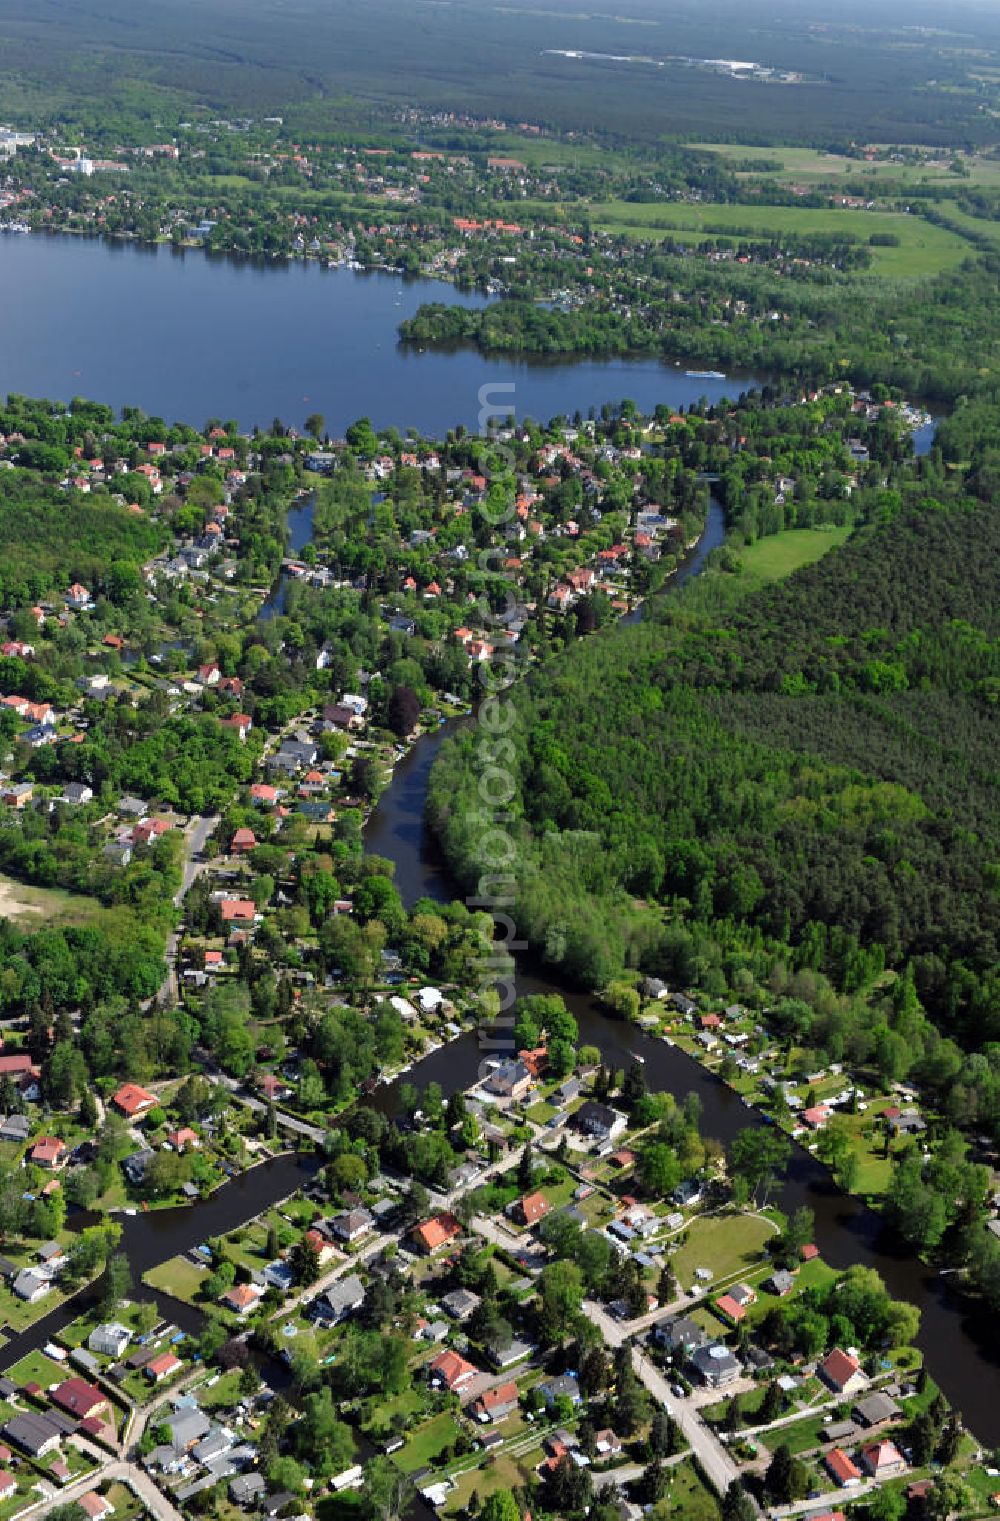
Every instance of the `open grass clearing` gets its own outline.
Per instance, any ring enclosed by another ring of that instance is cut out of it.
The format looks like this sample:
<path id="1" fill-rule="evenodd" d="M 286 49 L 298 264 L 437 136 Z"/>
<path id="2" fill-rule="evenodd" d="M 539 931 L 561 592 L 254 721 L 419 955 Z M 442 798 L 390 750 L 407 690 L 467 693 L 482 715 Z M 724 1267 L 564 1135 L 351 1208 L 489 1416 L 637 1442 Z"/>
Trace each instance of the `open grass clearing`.
<path id="1" fill-rule="evenodd" d="M 695 1216 L 686 1232 L 686 1239 L 671 1259 L 671 1264 L 680 1283 L 687 1288 L 696 1282 L 695 1268 L 708 1268 L 713 1274 L 713 1284 L 740 1273 L 749 1272 L 763 1264 L 765 1243 L 775 1234 L 775 1227 L 770 1220 L 758 1215 L 726 1213 L 727 1214 Z"/>
<path id="2" fill-rule="evenodd" d="M 404 1447 L 396 1456 L 395 1460 L 400 1468 L 406 1472 L 411 1473 L 422 1467 L 433 1465 L 444 1449 L 450 1447 L 454 1441 L 456 1433 L 456 1424 L 453 1412 L 442 1412 L 409 1434 Z"/>
<path id="3" fill-rule="evenodd" d="M 48 927 L 58 924 L 87 925 L 97 921 L 104 911 L 95 899 L 59 889 L 34 887 L 0 874 L 0 916 L 21 924 L 24 929 Z"/>
<path id="4" fill-rule="evenodd" d="M 742 567 L 739 580 L 762 585 L 774 581 L 784 579 L 802 567 L 813 564 L 831 550 L 845 543 L 852 531 L 849 526 L 832 526 L 810 529 L 789 529 L 761 538 L 737 551 Z"/>
<path id="5" fill-rule="evenodd" d="M 843 209 L 731 204 L 634 203 L 611 201 L 590 206 L 593 224 L 605 230 L 646 235 L 694 232 L 704 236 L 793 237 L 848 234 L 865 246 L 873 234 L 890 234 L 899 239 L 899 247 L 872 247 L 872 272 L 885 278 L 918 278 L 931 276 L 957 266 L 969 255 L 969 245 L 959 232 L 934 225 L 917 216 L 903 213 Z"/>
<path id="6" fill-rule="evenodd" d="M 184 1256 L 176 1256 L 148 1271 L 143 1279 L 153 1288 L 189 1304 L 197 1303 L 208 1272 L 197 1267 Z"/>

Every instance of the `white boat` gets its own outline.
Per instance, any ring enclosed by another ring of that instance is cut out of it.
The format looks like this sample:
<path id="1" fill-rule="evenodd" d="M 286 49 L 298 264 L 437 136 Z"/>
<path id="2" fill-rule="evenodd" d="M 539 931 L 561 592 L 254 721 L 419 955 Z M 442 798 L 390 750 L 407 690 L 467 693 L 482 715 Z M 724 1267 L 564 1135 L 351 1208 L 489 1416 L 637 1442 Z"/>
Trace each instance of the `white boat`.
<path id="1" fill-rule="evenodd" d="M 687 378 L 698 379 L 714 379 L 723 380 L 727 378 L 724 372 L 713 370 L 687 370 L 685 374 Z"/>

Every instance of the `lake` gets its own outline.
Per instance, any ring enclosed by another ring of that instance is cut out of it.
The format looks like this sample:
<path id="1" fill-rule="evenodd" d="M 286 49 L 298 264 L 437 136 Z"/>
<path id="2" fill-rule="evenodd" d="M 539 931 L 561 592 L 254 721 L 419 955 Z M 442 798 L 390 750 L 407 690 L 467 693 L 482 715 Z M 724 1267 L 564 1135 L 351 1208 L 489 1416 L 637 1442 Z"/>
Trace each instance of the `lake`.
<path id="1" fill-rule="evenodd" d="M 458 422 L 477 430 L 482 385 L 514 385 L 514 392 L 496 394 L 503 407 L 542 420 L 629 397 L 645 412 L 662 402 L 676 408 L 704 396 L 715 401 L 755 382 L 688 379 L 682 371 L 652 359 L 531 363 L 485 358 L 475 351 L 421 352 L 398 345 L 397 325 L 426 301 L 443 301 L 481 307 L 486 300 L 437 281 L 327 268 L 314 261 L 258 261 L 68 236 L 36 234 L 0 236 L 0 278 L 7 297 L 0 312 L 0 394 L 12 391 L 67 402 L 78 395 L 114 406 L 137 405 L 154 415 L 199 426 L 209 417 L 236 418 L 244 430 L 277 418 L 300 429 L 309 413 L 321 412 L 334 435 L 362 415 L 376 424 L 439 435 Z"/>

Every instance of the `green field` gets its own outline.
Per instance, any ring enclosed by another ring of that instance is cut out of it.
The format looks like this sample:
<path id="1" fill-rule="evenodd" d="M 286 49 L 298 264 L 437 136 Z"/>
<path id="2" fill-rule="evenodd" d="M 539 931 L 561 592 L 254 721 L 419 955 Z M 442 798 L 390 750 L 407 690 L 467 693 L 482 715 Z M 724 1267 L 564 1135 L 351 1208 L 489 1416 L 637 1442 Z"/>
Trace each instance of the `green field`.
<path id="1" fill-rule="evenodd" d="M 714 1283 L 760 1266 L 763 1260 L 763 1246 L 774 1233 L 775 1227 L 767 1220 L 755 1215 L 727 1214 L 695 1217 L 686 1233 L 687 1239 L 670 1260 L 681 1286 L 688 1287 L 695 1282 L 695 1268 L 704 1267 L 712 1270 Z"/>
<path id="2" fill-rule="evenodd" d="M 608 232 L 649 235 L 694 232 L 703 236 L 756 237 L 795 235 L 802 237 L 846 233 L 866 245 L 872 234 L 889 233 L 899 238 L 899 247 L 872 247 L 872 271 L 885 278 L 916 278 L 929 276 L 957 266 L 969 255 L 970 246 L 959 233 L 927 222 L 920 217 L 903 213 L 845 209 L 729 204 L 632 203 L 614 200 L 589 206 L 594 226 Z"/>
<path id="3" fill-rule="evenodd" d="M 104 911 L 95 899 L 58 889 L 41 888 L 27 885 L 0 874 L 0 916 L 19 923 L 26 929 L 48 927 L 57 924 L 87 925 L 96 922 Z"/>
<path id="4" fill-rule="evenodd" d="M 144 1279 L 152 1288 L 188 1303 L 196 1303 L 208 1272 L 196 1267 L 183 1256 L 176 1256 L 157 1266 L 145 1274 Z"/>
<path id="5" fill-rule="evenodd" d="M 701 143 L 690 146 L 720 156 L 728 165 L 781 162 L 781 170 L 740 168 L 737 172 L 742 178 L 760 175 L 777 183 L 812 185 L 840 179 L 870 180 L 875 190 L 881 181 L 913 185 L 944 182 L 954 184 L 995 185 L 1000 182 L 1000 162 L 980 155 L 963 155 L 962 161 L 969 174 L 968 180 L 953 173 L 950 168 L 953 154 L 943 149 L 940 157 L 921 163 L 871 162 L 814 148 L 781 146 L 770 147 Z"/>
<path id="6" fill-rule="evenodd" d="M 784 579 L 800 568 L 814 563 L 834 548 L 844 543 L 852 531 L 849 526 L 832 526 L 827 528 L 805 529 L 789 529 L 763 538 L 737 551 L 742 568 L 740 581 L 763 585 L 768 582 Z"/>

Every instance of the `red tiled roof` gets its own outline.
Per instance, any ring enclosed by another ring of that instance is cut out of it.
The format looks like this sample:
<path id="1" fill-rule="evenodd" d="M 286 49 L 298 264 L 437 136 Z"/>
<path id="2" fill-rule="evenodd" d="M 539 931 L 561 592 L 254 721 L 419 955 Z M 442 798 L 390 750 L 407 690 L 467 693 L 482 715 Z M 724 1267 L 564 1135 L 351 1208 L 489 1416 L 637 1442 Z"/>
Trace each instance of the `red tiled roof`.
<path id="1" fill-rule="evenodd" d="M 126 1117 L 132 1117 L 143 1109 L 150 1108 L 157 1104 L 156 1096 L 134 1083 L 126 1083 L 113 1095 L 112 1102 Z"/>
<path id="2" fill-rule="evenodd" d="M 860 1368 L 858 1360 L 839 1348 L 834 1348 L 821 1363 L 818 1371 L 830 1382 L 841 1389 Z"/>
<path id="3" fill-rule="evenodd" d="M 844 1485 L 860 1479 L 860 1471 L 848 1455 L 840 1448 L 835 1448 L 826 1454 L 824 1462 L 831 1475 L 839 1484 Z"/>
<path id="4" fill-rule="evenodd" d="M 413 1234 L 427 1251 L 434 1251 L 461 1233 L 461 1224 L 451 1212 L 444 1212 L 413 1228 Z"/>

